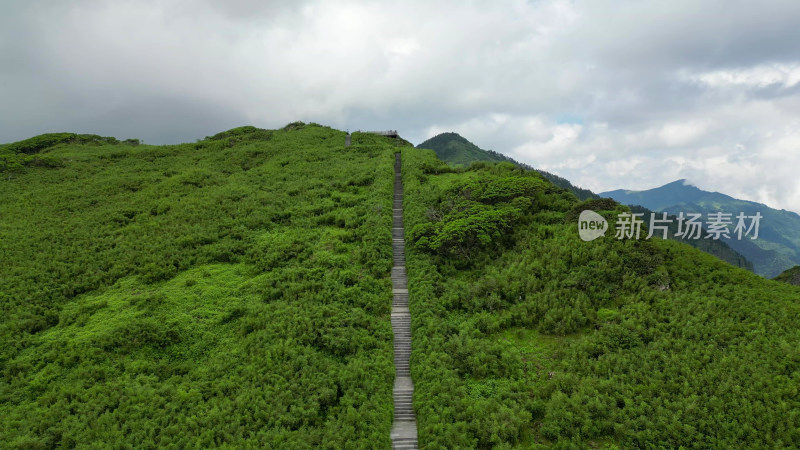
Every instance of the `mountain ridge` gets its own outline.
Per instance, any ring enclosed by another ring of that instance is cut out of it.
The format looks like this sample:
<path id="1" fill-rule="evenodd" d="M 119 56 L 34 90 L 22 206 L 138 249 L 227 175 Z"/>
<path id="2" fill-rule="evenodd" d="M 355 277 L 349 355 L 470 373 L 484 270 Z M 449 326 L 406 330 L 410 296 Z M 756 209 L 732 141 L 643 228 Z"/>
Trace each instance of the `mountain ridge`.
<path id="1" fill-rule="evenodd" d="M 564 178 L 546 171 L 540 170 L 497 152 L 480 148 L 456 132 L 445 132 L 437 135 L 416 146 L 418 148 L 427 148 L 433 150 L 439 159 L 453 165 L 460 166 L 467 166 L 476 161 L 497 162 L 508 162 L 527 170 L 535 171 L 557 186 L 570 191 L 580 200 L 598 199 L 601 197 L 590 190 L 577 187 Z M 688 244 L 715 256 L 737 267 L 753 270 L 753 263 L 726 244 L 717 241 L 705 242 L 683 241 Z M 671 229 L 670 238 L 672 238 L 675 231 Z M 650 209 L 641 212 L 649 213 Z"/>
<path id="2" fill-rule="evenodd" d="M 756 213 L 763 214 L 759 226 L 759 236 L 757 240 L 746 239 L 722 238 L 725 243 L 751 261 L 756 272 L 768 278 L 772 278 L 795 265 L 800 263 L 800 215 L 793 211 L 772 208 L 764 204 L 752 201 L 739 199 L 723 193 L 703 190 L 689 183 L 684 178 L 647 190 L 631 190 L 619 189 L 600 193 L 627 205 L 640 205 L 657 212 L 666 212 L 672 215 L 680 213 L 699 213 L 705 216 L 710 213 L 720 212 L 730 214 L 734 218 L 740 212 L 753 217 Z"/>
<path id="3" fill-rule="evenodd" d="M 439 159 L 455 165 L 467 166 L 476 161 L 495 162 L 508 162 L 528 170 L 536 171 L 553 183 L 558 186 L 571 191 L 580 200 L 599 198 L 596 194 L 589 190 L 574 185 L 567 179 L 543 170 L 537 169 L 527 164 L 519 162 L 508 156 L 498 152 L 481 148 L 459 134 L 454 132 L 443 132 L 418 144 L 416 148 L 433 150 Z"/>
<path id="4" fill-rule="evenodd" d="M 723 197 L 729 200 L 744 202 L 753 205 L 771 209 L 777 211 L 785 212 L 800 219 L 800 214 L 794 211 L 781 208 L 773 208 L 765 204 L 751 200 L 739 199 L 724 193 L 717 191 L 707 191 L 702 189 L 685 179 L 679 179 L 656 188 L 645 190 L 619 189 L 602 192 L 598 195 L 617 195 L 621 194 L 628 195 L 632 195 L 657 189 L 667 188 L 676 191 L 678 186 L 684 187 L 685 191 L 680 193 L 685 194 L 686 192 L 702 194 L 710 194 Z"/>

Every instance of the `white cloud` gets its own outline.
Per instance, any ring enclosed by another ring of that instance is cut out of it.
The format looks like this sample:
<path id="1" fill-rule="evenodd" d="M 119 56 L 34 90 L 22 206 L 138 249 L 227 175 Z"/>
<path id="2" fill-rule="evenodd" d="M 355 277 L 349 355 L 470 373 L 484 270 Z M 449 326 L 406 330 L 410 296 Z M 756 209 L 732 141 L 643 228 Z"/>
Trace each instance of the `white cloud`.
<path id="1" fill-rule="evenodd" d="M 683 76 L 692 81 L 701 83 L 713 88 L 730 88 L 734 87 L 757 88 L 764 88 L 772 86 L 777 86 L 785 88 L 790 88 L 800 83 L 800 65 L 794 64 L 773 64 L 733 69 L 719 70 L 696 74 L 684 74 Z"/>
<path id="2" fill-rule="evenodd" d="M 685 146 L 694 142 L 704 135 L 709 125 L 708 121 L 691 121 L 687 122 L 665 124 L 659 131 L 658 135 L 665 145 L 671 147 Z"/>
<path id="3" fill-rule="evenodd" d="M 559 124 L 550 127 L 543 139 L 529 141 L 511 149 L 511 155 L 517 158 L 526 160 L 543 159 L 549 159 L 557 155 L 561 157 L 577 142 L 582 130 L 582 126 L 575 124 Z"/>

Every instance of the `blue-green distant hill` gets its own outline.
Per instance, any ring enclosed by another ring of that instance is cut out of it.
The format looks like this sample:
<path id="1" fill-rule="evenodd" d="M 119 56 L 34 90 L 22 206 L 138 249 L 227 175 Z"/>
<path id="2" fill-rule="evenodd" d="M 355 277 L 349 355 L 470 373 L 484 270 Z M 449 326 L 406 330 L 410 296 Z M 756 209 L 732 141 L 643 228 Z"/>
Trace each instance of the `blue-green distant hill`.
<path id="1" fill-rule="evenodd" d="M 676 215 L 680 212 L 689 213 L 702 213 L 705 221 L 708 213 L 719 211 L 732 214 L 735 223 L 735 216 L 742 212 L 749 216 L 759 212 L 762 216 L 758 239 L 743 238 L 741 241 L 732 235 L 732 239 L 722 239 L 732 248 L 743 255 L 752 262 L 756 273 L 771 278 L 800 263 L 800 215 L 790 211 L 773 209 L 763 204 L 734 198 L 721 193 L 705 191 L 689 184 L 684 180 L 678 180 L 660 187 L 644 191 L 619 190 L 604 192 L 600 196 L 610 197 L 624 204 L 633 205 L 640 205 L 655 211 Z"/>

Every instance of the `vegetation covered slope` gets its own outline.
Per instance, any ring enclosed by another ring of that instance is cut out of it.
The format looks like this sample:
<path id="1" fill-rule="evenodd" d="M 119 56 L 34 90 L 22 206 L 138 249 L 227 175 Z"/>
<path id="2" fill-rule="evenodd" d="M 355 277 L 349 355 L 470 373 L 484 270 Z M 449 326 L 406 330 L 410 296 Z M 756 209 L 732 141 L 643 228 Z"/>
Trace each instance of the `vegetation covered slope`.
<path id="1" fill-rule="evenodd" d="M 800 446 L 800 288 L 760 278 L 678 242 L 668 240 L 618 241 L 611 233 L 590 243 L 579 240 L 576 219 L 582 209 L 594 209 L 608 219 L 613 230 L 616 215 L 627 209 L 607 199 L 582 202 L 538 176 L 507 164 L 475 164 L 466 169 L 453 169 L 436 159 L 434 152 L 403 150 L 407 260 L 414 344 L 411 362 L 420 441 L 424 448 L 537 448 L 551 446 L 559 448 L 792 448 Z"/>
<path id="2" fill-rule="evenodd" d="M 643 191 L 632 191 L 620 190 L 605 192 L 600 195 L 613 198 L 622 203 L 632 205 L 641 205 L 652 210 L 676 215 L 680 213 L 701 213 L 705 221 L 707 214 L 719 211 L 731 214 L 734 226 L 736 222 L 735 216 L 742 212 L 751 217 L 758 212 L 762 215 L 758 239 L 752 240 L 748 238 L 738 239 L 732 235 L 730 239 L 722 238 L 728 245 L 753 263 L 755 272 L 769 278 L 774 277 L 783 271 L 800 263 L 800 215 L 790 211 L 774 209 L 759 203 L 737 199 L 721 193 L 705 191 L 688 184 L 683 180 L 678 180 L 660 187 Z"/>
<path id="3" fill-rule="evenodd" d="M 389 139 L 354 133 L 352 147 L 343 148 L 345 132 L 295 122 L 283 130 L 233 129 L 196 143 L 171 146 L 132 146 L 112 142 L 75 142 L 73 138 L 36 149 L 36 154 L 58 162 L 51 167 L 23 166 L 4 171 L 0 186 L 0 342 L 0 448 L 92 447 L 97 448 L 207 448 L 217 446 L 244 448 L 388 447 L 392 415 L 392 337 L 390 324 L 391 208 L 394 148 Z"/>
<path id="4" fill-rule="evenodd" d="M 795 285 L 800 285 L 800 266 L 794 266 L 778 275 L 775 279 L 776 281 L 780 281 Z"/>
<path id="5" fill-rule="evenodd" d="M 734 266 L 753 271 L 753 264 L 742 255 L 734 250 L 727 244 L 721 240 L 707 239 L 686 239 L 681 236 L 675 236 L 679 231 L 677 217 L 673 215 L 667 215 L 668 219 L 672 221 L 667 224 L 668 231 L 667 238 L 682 242 L 716 257 Z M 638 205 L 628 205 L 631 212 L 643 214 L 642 219 L 648 224 L 652 213 L 656 219 L 661 219 L 664 214 L 655 212 Z M 701 225 L 700 229 L 703 236 L 707 235 L 707 228 Z M 664 234 L 654 233 L 654 237 L 662 238 Z"/>
<path id="6" fill-rule="evenodd" d="M 61 133 L 47 133 L 13 143 L 0 145 L 0 173 L 8 173 L 17 172 L 26 167 L 48 167 L 52 168 L 63 167 L 64 163 L 61 159 L 40 154 L 44 150 L 60 144 L 72 144 L 97 145 L 112 144 L 139 145 L 139 139 L 128 139 L 121 142 L 115 138 L 89 134 Z"/>
<path id="7" fill-rule="evenodd" d="M 474 162 L 508 162 L 528 170 L 534 170 L 557 186 L 570 191 L 580 200 L 597 199 L 601 197 L 589 190 L 580 188 L 563 178 L 545 171 L 535 169 L 528 165 L 518 162 L 513 159 L 494 151 L 481 149 L 457 133 L 443 133 L 420 144 L 416 148 L 433 149 L 438 158 L 451 164 L 465 167 Z M 753 270 L 753 264 L 741 254 L 733 249 L 726 243 L 716 240 L 682 240 L 681 241 L 723 260 L 735 266 Z M 634 206 L 635 212 L 645 213 L 645 217 L 649 218 L 650 210 L 640 206 Z M 672 231 L 668 236 L 671 240 L 677 230 L 677 223 L 673 223 Z M 757 250 L 759 248 L 751 245 Z"/>

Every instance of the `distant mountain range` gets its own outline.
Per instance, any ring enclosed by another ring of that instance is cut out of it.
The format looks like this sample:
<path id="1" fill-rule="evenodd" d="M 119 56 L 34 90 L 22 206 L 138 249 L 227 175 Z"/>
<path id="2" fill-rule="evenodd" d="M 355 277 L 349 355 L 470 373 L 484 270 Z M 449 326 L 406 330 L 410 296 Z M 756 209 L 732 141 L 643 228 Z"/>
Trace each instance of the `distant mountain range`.
<path id="1" fill-rule="evenodd" d="M 735 216 L 742 212 L 749 217 L 759 212 L 762 216 L 760 222 L 758 239 L 753 240 L 746 236 L 740 240 L 731 233 L 731 238 L 722 238 L 729 246 L 752 262 L 756 273 L 771 278 L 800 263 L 800 215 L 790 211 L 773 209 L 763 204 L 734 198 L 721 193 L 705 191 L 689 184 L 684 180 L 678 180 L 660 187 L 644 191 L 617 190 L 600 193 L 602 197 L 609 197 L 621 203 L 629 205 L 640 205 L 657 212 L 666 212 L 673 215 L 680 213 L 701 213 L 705 222 L 709 213 L 720 212 L 732 214 L 732 222 L 736 223 Z"/>
<path id="2" fill-rule="evenodd" d="M 554 184 L 573 193 L 581 200 L 601 198 L 600 196 L 587 189 L 578 187 L 562 177 L 527 165 L 495 151 L 482 149 L 457 133 L 446 131 L 423 142 L 415 147 L 433 150 L 440 159 L 456 166 L 467 166 L 475 161 L 498 162 L 509 162 L 529 170 L 535 170 Z M 729 247 L 726 243 L 714 240 L 697 240 L 695 241 L 682 241 L 692 246 L 717 257 L 735 266 L 753 271 L 753 264 L 743 255 Z M 631 209 L 635 212 L 642 212 L 649 218 L 650 209 L 640 205 Z M 668 235 L 671 239 L 676 230 L 674 226 Z"/>

